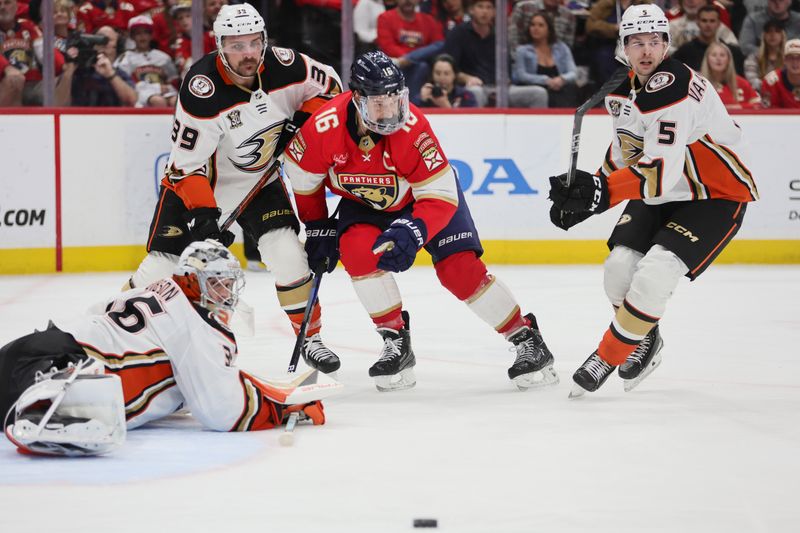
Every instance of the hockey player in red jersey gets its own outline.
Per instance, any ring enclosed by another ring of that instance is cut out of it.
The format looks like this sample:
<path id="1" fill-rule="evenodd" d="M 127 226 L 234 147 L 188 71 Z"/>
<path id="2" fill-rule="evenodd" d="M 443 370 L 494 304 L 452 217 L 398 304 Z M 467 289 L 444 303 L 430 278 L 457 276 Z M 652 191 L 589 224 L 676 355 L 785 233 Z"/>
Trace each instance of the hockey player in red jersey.
<path id="1" fill-rule="evenodd" d="M 232 232 L 219 230 L 220 217 L 232 212 L 268 170 L 299 123 L 341 90 L 339 78 L 333 69 L 291 49 L 268 47 L 264 20 L 253 7 L 246 3 L 222 7 L 213 26 L 218 49 L 194 64 L 184 79 L 179 95 L 173 123 L 171 151 L 147 242 L 148 253 L 131 279 L 130 287 L 141 287 L 170 274 L 184 247 L 194 240 L 214 238 L 229 246 L 234 238 Z M 275 172 L 235 221 L 258 243 L 259 252 L 274 276 L 279 303 L 287 314 L 295 331 L 299 331 L 312 283 L 312 276 L 303 247 L 298 238 L 299 224 L 279 174 Z M 305 354 L 338 364 L 338 357 L 321 341 L 321 307 L 315 302 L 303 349 Z"/>
<path id="2" fill-rule="evenodd" d="M 456 176 L 424 115 L 408 101 L 408 92 L 402 73 L 383 52 L 370 52 L 357 58 L 351 70 L 350 91 L 335 98 L 311 117 L 288 146 L 285 169 L 294 190 L 300 219 L 306 224 L 306 250 L 312 267 L 326 261 L 332 271 L 340 255 L 362 305 L 370 315 L 385 343 L 378 361 L 368 370 L 380 391 L 413 387 L 415 358 L 411 345 L 408 313 L 403 310 L 401 297 L 392 273 L 410 269 L 420 248 L 430 251 L 440 282 L 483 320 L 516 346 L 517 357 L 507 374 L 522 389 L 537 385 L 557 383 L 552 354 L 546 347 L 532 313 L 524 316 L 510 291 L 488 271 L 480 259 L 483 249 Z M 329 219 L 324 195 L 327 188 L 341 197 L 338 220 Z"/>
<path id="3" fill-rule="evenodd" d="M 681 276 L 694 281 L 714 260 L 740 229 L 748 203 L 759 198 L 752 174 L 742 161 L 743 142 L 741 129 L 731 118 L 710 82 L 678 61 L 665 58 L 670 44 L 668 20 L 657 6 L 647 4 L 628 7 L 620 21 L 620 43 L 632 75 L 606 97 L 606 106 L 613 119 L 614 137 L 603 163 L 596 175 L 578 170 L 571 186 L 566 186 L 566 175 L 550 178 L 551 221 L 564 230 L 625 200 L 629 201 L 608 242 L 611 252 L 605 262 L 605 290 L 616 312 L 598 347 L 572 376 L 576 384 L 571 396 L 596 391 L 617 368 L 628 392 L 660 364 L 662 343 L 658 324 Z"/>
<path id="4" fill-rule="evenodd" d="M 342 387 L 315 369 L 298 377 L 293 384 L 274 384 L 236 368 L 237 342 L 226 324 L 245 282 L 238 260 L 217 241 L 201 241 L 190 244 L 184 251 L 172 277 L 116 295 L 91 314 L 17 339 L 0 349 L 0 412 L 4 417 L 5 434 L 23 451 L 60 455 L 89 455 L 111 451 L 124 441 L 125 431 L 167 416 L 184 406 L 206 428 L 218 431 L 248 431 L 268 429 L 281 425 L 293 411 L 317 425 L 326 422 L 320 399 Z"/>

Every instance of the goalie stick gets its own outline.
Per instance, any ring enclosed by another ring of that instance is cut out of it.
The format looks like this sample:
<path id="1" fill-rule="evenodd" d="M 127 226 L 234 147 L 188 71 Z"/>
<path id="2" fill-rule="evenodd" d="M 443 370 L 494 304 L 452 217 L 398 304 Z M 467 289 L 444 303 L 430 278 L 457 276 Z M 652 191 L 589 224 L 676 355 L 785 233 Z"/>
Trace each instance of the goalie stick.
<path id="1" fill-rule="evenodd" d="M 570 186 L 573 182 L 576 172 L 580 141 L 580 136 L 583 117 L 588 111 L 599 103 L 628 76 L 630 70 L 627 66 L 623 66 L 613 73 L 611 77 L 602 85 L 598 91 L 594 94 L 576 110 L 573 125 L 571 145 L 570 165 L 567 174 L 567 180 L 566 185 Z"/>

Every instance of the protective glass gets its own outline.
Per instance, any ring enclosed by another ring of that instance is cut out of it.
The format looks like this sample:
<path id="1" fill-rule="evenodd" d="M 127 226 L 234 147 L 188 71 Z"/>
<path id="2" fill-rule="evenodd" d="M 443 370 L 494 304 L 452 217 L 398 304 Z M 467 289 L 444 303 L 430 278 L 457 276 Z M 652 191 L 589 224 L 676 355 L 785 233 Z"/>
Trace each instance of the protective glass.
<path id="1" fill-rule="evenodd" d="M 389 135 L 399 130 L 408 119 L 409 109 L 409 91 L 407 87 L 394 94 L 382 95 L 360 96 L 357 101 L 359 113 L 367 128 L 382 135 Z"/>

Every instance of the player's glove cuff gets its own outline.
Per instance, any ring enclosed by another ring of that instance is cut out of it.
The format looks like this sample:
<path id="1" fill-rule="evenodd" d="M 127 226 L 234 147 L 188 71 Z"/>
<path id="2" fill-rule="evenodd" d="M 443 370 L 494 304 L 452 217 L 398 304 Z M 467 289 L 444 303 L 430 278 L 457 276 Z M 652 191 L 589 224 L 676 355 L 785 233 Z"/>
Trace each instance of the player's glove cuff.
<path id="1" fill-rule="evenodd" d="M 323 219 L 321 220 L 305 222 L 305 232 L 306 236 L 305 249 L 308 259 L 309 267 L 316 272 L 319 266 L 324 264 L 325 268 L 328 273 L 332 272 L 336 267 L 340 255 L 338 247 L 337 224 L 337 219 Z"/>
<path id="2" fill-rule="evenodd" d="M 425 223 L 419 218 L 410 219 L 401 218 L 395 220 L 376 240 L 373 246 L 373 252 L 382 254 L 376 266 L 387 271 L 398 272 L 405 271 L 413 265 L 417 252 L 427 241 L 427 229 Z"/>
<path id="3" fill-rule="evenodd" d="M 207 239 L 215 239 L 227 248 L 233 243 L 235 237 L 233 233 L 227 230 L 221 231 L 218 224 L 219 217 L 221 216 L 221 209 L 208 207 L 200 207 L 188 211 L 183 215 L 186 222 L 193 240 L 200 241 Z"/>
<path id="4" fill-rule="evenodd" d="M 563 211 L 601 213 L 609 208 L 610 198 L 606 177 L 591 174 L 581 170 L 576 170 L 573 183 L 567 187 L 566 182 L 567 174 L 549 177 L 550 187 L 549 198 L 557 208 Z"/>

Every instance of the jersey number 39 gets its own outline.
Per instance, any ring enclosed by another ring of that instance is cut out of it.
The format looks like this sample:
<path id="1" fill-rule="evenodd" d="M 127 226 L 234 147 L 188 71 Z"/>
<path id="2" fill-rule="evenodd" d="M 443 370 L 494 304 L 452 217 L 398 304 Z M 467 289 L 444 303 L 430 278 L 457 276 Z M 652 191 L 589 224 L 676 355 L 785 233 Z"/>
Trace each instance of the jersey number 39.
<path id="1" fill-rule="evenodd" d="M 188 126 L 181 128 L 181 123 L 176 119 L 173 126 L 171 140 L 176 143 L 180 133 L 181 141 L 179 145 L 180 148 L 190 151 L 194 149 L 199 135 L 198 131 Z"/>

